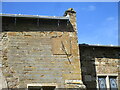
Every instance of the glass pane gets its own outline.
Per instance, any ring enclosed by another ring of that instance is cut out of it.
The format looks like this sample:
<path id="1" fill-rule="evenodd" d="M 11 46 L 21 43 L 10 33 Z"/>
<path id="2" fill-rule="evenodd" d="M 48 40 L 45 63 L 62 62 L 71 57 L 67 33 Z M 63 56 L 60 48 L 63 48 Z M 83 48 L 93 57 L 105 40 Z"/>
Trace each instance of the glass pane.
<path id="1" fill-rule="evenodd" d="M 117 82 L 116 77 L 110 77 L 110 86 L 111 90 L 117 90 Z"/>
<path id="2" fill-rule="evenodd" d="M 106 77 L 98 77 L 99 87 L 100 90 L 106 90 Z"/>

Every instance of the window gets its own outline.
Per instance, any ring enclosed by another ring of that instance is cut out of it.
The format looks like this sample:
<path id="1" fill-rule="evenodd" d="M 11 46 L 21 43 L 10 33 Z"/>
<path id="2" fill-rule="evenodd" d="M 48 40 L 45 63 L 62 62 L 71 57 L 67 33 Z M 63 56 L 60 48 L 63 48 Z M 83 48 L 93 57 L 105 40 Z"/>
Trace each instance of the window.
<path id="1" fill-rule="evenodd" d="M 28 86 L 28 90 L 55 90 L 55 86 Z"/>
<path id="2" fill-rule="evenodd" d="M 102 90 L 102 89 L 106 90 L 107 86 L 106 88 L 106 77 L 99 77 L 98 79 L 99 89 Z"/>
<path id="3" fill-rule="evenodd" d="M 105 75 L 107 76 L 103 75 L 105 76 L 98 76 L 98 86 L 99 90 L 118 90 L 117 81 L 117 76 L 111 76 Z"/>
<path id="4" fill-rule="evenodd" d="M 54 90 L 59 87 L 58 86 L 56 83 L 33 83 L 31 84 L 27 84 L 27 86 L 28 90 Z"/>
<path id="5" fill-rule="evenodd" d="M 110 86 L 111 90 L 117 90 L 117 81 L 116 77 L 109 77 Z"/>

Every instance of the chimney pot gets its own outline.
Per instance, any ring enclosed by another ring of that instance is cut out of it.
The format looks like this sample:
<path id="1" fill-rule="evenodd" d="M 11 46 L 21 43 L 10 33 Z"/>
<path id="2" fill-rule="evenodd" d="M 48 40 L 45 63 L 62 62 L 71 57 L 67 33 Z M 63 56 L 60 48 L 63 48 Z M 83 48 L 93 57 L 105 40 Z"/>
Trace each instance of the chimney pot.
<path id="1" fill-rule="evenodd" d="M 73 8 L 69 8 L 69 9 L 65 11 L 64 16 L 67 16 L 67 14 L 72 13 L 76 13 L 76 10 L 75 12 Z"/>

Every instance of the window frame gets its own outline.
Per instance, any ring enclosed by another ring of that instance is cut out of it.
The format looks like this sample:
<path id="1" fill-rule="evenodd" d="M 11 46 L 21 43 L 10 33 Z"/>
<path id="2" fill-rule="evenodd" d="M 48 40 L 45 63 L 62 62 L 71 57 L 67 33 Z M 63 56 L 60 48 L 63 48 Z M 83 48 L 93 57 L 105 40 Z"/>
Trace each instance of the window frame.
<path id="1" fill-rule="evenodd" d="M 118 74 L 97 74 L 97 80 L 96 78 L 97 86 L 98 90 L 101 90 L 99 88 L 99 84 L 98 77 L 106 77 L 106 85 L 107 89 L 105 90 L 110 90 L 110 80 L 109 82 L 111 76 L 112 77 L 116 77 L 116 82 L 117 80 L 116 84 L 117 82 L 117 90 L 118 88 Z"/>
<path id="2" fill-rule="evenodd" d="M 34 86 L 32 87 L 36 86 L 40 87 L 49 86 L 47 87 L 51 86 L 55 86 L 53 87 L 58 88 L 58 85 L 55 83 L 35 83 L 31 84 L 27 84 L 27 90 L 29 86 Z"/>

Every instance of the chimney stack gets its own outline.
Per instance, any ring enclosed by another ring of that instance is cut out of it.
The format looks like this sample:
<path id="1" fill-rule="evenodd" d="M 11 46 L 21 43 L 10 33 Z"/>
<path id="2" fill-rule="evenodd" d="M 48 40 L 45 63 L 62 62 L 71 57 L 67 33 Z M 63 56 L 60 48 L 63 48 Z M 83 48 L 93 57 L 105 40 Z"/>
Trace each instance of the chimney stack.
<path id="1" fill-rule="evenodd" d="M 77 33 L 77 29 L 76 18 L 76 10 L 75 12 L 73 8 L 69 8 L 69 9 L 65 11 L 64 16 L 65 16 L 70 18 L 70 21 L 76 33 Z"/>

